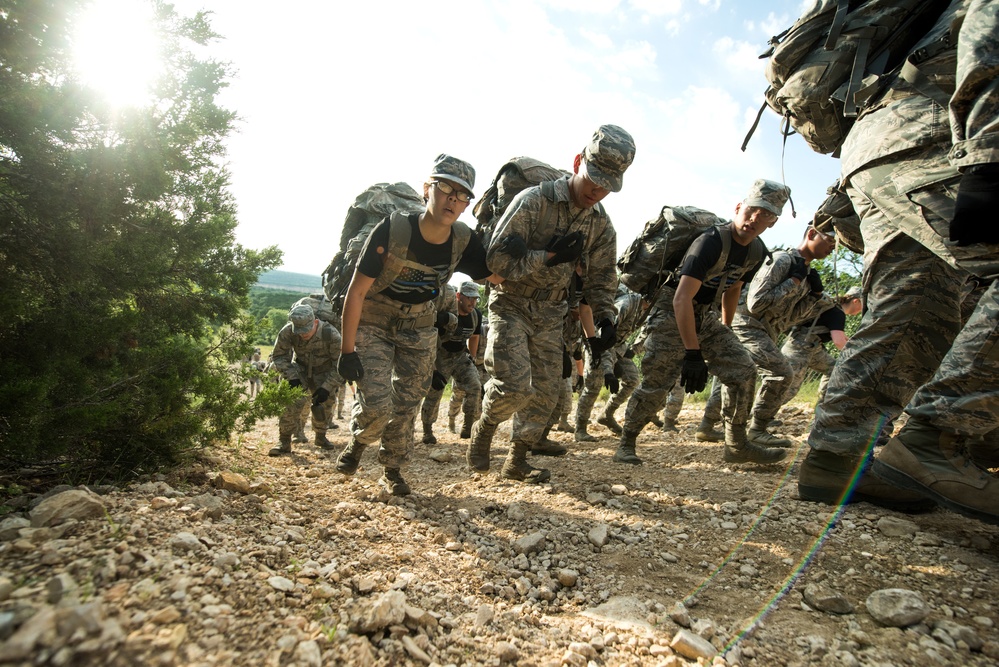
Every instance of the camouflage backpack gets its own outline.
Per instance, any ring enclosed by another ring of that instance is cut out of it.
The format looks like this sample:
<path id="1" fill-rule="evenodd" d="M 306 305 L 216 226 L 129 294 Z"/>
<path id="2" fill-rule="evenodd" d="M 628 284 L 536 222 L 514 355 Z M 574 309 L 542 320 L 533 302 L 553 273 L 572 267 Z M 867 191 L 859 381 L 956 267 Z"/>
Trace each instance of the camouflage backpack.
<path id="1" fill-rule="evenodd" d="M 770 47 L 760 58 L 767 58 L 766 75 L 769 85 L 765 93 L 766 99 L 742 146 L 744 151 L 767 105 L 783 117 L 782 130 L 785 137 L 796 132 L 818 153 L 836 155 L 858 114 L 902 68 L 912 48 L 930 29 L 950 4 L 951 0 L 816 0 L 792 26 L 769 41 Z M 908 67 L 913 69 L 923 57 L 909 58 Z"/>
<path id="2" fill-rule="evenodd" d="M 331 324 L 339 331 L 340 327 L 340 318 L 334 311 L 331 303 L 324 293 L 313 293 L 306 297 L 303 297 L 294 303 L 292 308 L 301 305 L 308 305 L 313 308 L 316 318 Z"/>
<path id="3" fill-rule="evenodd" d="M 382 291 L 407 267 L 423 272 L 431 272 L 430 268 L 408 258 L 407 253 L 412 232 L 408 217 L 425 209 L 424 199 L 409 184 L 401 183 L 379 183 L 371 186 L 358 196 L 348 211 L 341 234 L 339 250 L 322 275 L 324 292 L 330 303 L 334 317 L 339 321 L 345 297 L 364 243 L 377 224 L 386 217 L 390 218 L 389 247 L 384 256 L 385 267 L 369 291 L 370 295 Z M 463 223 L 455 222 L 452 227 L 453 239 L 450 266 L 452 273 L 468 242 L 472 231 Z M 451 272 L 438 276 L 438 287 L 450 280 Z"/>
<path id="4" fill-rule="evenodd" d="M 487 248 L 497 222 L 518 193 L 527 188 L 536 185 L 541 185 L 543 194 L 541 215 L 542 221 L 548 213 L 547 203 L 554 200 L 554 188 L 551 183 L 569 173 L 529 157 L 514 157 L 502 166 L 495 177 L 474 208 L 473 212 L 477 220 L 476 232 Z"/>
<path id="5" fill-rule="evenodd" d="M 732 237 L 728 226 L 729 222 L 708 211 L 691 206 L 677 207 L 664 206 L 657 218 L 647 222 L 642 232 L 621 255 L 617 263 L 620 282 L 634 292 L 641 294 L 646 300 L 653 301 L 660 287 L 670 279 L 694 240 L 712 227 L 720 227 L 723 249 L 716 266 L 708 274 L 717 276 L 728 258 Z M 761 260 L 766 251 L 765 246 L 758 239 L 751 244 L 744 266 L 752 266 Z"/>

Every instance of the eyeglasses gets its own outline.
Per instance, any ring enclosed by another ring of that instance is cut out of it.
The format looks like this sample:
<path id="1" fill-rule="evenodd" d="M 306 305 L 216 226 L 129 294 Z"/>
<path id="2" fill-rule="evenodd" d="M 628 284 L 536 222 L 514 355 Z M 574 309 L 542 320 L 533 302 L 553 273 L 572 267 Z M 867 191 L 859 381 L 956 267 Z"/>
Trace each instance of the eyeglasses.
<path id="1" fill-rule="evenodd" d="M 468 193 L 463 190 L 459 190 L 453 186 L 443 181 L 431 181 L 431 183 L 445 195 L 449 195 L 454 194 L 457 200 L 464 203 L 469 203 L 473 197 Z"/>
<path id="2" fill-rule="evenodd" d="M 761 207 L 757 207 L 753 206 L 749 212 L 749 217 L 759 220 L 763 225 L 772 226 L 778 220 L 778 216 L 769 210 Z"/>

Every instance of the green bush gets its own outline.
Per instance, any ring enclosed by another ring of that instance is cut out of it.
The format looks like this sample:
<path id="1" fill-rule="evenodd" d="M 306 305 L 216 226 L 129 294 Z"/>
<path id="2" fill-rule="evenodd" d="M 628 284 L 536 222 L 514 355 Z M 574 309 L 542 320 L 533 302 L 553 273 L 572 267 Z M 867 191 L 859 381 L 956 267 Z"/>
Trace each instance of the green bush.
<path id="1" fill-rule="evenodd" d="M 158 25 L 170 65 L 155 86 L 155 96 L 147 107 L 114 110 L 76 81 L 69 63 L 69 29 L 84 0 L 40 0 L 10 4 L 0 15 L 0 225 L 0 345 L 4 361 L 0 384 L 0 455 L 8 466 L 43 461 L 57 462 L 71 479 L 125 475 L 174 461 L 184 449 L 218 442 L 263 414 L 268 402 L 255 406 L 244 400 L 238 360 L 250 351 L 255 324 L 243 315 L 258 274 L 281 261 L 276 247 L 254 252 L 235 243 L 236 213 L 229 193 L 222 141 L 231 130 L 236 115 L 214 103 L 228 76 L 227 65 L 195 58 L 193 48 L 214 37 L 202 14 L 190 20 L 177 16 L 170 5 L 158 5 Z"/>

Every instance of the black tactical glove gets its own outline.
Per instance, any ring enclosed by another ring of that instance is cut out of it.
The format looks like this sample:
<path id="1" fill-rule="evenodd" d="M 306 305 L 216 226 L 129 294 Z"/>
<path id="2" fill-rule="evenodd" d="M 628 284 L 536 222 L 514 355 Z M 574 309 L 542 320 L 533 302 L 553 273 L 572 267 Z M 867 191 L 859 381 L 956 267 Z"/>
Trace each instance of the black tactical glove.
<path id="1" fill-rule="evenodd" d="M 321 387 L 315 391 L 312 395 L 312 405 L 319 405 L 324 403 L 328 400 L 330 396 L 330 392 L 326 389 Z"/>
<path id="2" fill-rule="evenodd" d="M 527 254 L 528 250 L 526 242 L 519 234 L 512 234 L 503 238 L 497 245 L 498 250 L 508 255 L 513 259 L 518 260 L 524 258 Z"/>
<path id="3" fill-rule="evenodd" d="M 789 273 L 789 277 L 801 281 L 805 280 L 809 270 L 804 259 L 799 256 L 792 256 L 792 264 Z"/>
<path id="4" fill-rule="evenodd" d="M 811 268 L 807 275 L 807 281 L 813 294 L 820 295 L 824 292 L 824 287 L 820 275 L 815 268 Z"/>
<path id="5" fill-rule="evenodd" d="M 432 389 L 438 391 L 442 391 L 445 387 L 447 383 L 447 378 L 440 371 L 434 370 L 432 375 L 431 384 Z"/>
<path id="6" fill-rule="evenodd" d="M 289 380 L 288 385 L 293 388 L 302 386 L 302 383 L 300 379 L 296 378 L 295 379 Z"/>
<path id="7" fill-rule="evenodd" d="M 965 246 L 977 243 L 999 243 L 999 226 L 993 221 L 999 209 L 999 163 L 988 163 L 968 167 L 964 172 L 960 182 L 955 204 L 954 216 L 950 226 L 950 240 L 960 246 Z"/>
<path id="8" fill-rule="evenodd" d="M 341 353 L 337 365 L 337 371 L 346 382 L 351 383 L 363 378 L 364 374 L 364 370 L 357 351 L 349 353 Z"/>
<path id="9" fill-rule="evenodd" d="M 565 379 L 571 377 L 573 366 L 573 361 L 567 349 L 563 348 L 562 367 L 562 378 Z"/>
<path id="10" fill-rule="evenodd" d="M 609 318 L 605 318 L 598 323 L 597 328 L 596 336 L 587 338 L 587 342 L 590 348 L 591 354 L 591 366 L 596 366 L 603 352 L 612 348 L 616 342 L 616 326 Z"/>
<path id="11" fill-rule="evenodd" d="M 620 386 L 618 379 L 613 373 L 604 373 L 604 384 L 608 389 L 611 394 L 615 394 L 619 392 Z"/>
<path id="12" fill-rule="evenodd" d="M 633 348 L 629 347 L 625 352 L 623 356 L 624 356 L 625 359 L 630 359 L 634 358 L 635 354 Z"/>
<path id="13" fill-rule="evenodd" d="M 584 378 L 582 375 L 578 375 L 575 383 L 573 387 L 573 393 L 581 394 L 584 389 Z"/>
<path id="14" fill-rule="evenodd" d="M 708 368 L 700 350 L 686 350 L 682 366 L 680 378 L 680 385 L 685 388 L 685 393 L 692 394 L 698 392 L 704 389 L 707 383 L 708 377 Z"/>
<path id="15" fill-rule="evenodd" d="M 557 235 L 552 237 L 546 246 L 546 250 L 554 253 L 554 255 L 546 261 L 546 266 L 550 267 L 564 263 L 578 261 L 582 254 L 585 239 L 581 232 L 577 231 L 566 235 Z"/>

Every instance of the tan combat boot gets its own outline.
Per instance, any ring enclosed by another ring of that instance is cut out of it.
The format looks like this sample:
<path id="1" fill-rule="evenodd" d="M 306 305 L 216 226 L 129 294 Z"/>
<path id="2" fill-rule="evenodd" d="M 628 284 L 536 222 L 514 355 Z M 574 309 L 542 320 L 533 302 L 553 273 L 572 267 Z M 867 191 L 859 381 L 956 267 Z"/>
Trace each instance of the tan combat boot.
<path id="1" fill-rule="evenodd" d="M 618 448 L 613 456 L 613 461 L 632 465 L 638 465 L 642 464 L 642 460 L 636 455 L 636 441 L 637 435 L 632 433 L 624 432 L 621 437 L 621 441 Z"/>
<path id="2" fill-rule="evenodd" d="M 352 439 L 350 444 L 341 453 L 338 458 L 336 466 L 337 471 L 346 475 L 353 475 L 358 469 L 362 454 L 367 446 Z"/>
<path id="3" fill-rule="evenodd" d="M 871 470 L 875 476 L 909 492 L 915 492 L 932 499 L 942 506 L 960 514 L 993 524 L 999 524 L 999 480 L 977 466 L 967 455 L 964 439 L 954 434 L 944 432 L 915 418 L 910 418 L 906 425 L 889 442 L 874 461 Z"/>
<path id="4" fill-rule="evenodd" d="M 779 462 L 786 457 L 787 451 L 777 448 L 764 447 L 748 440 L 746 434 L 745 425 L 732 425 L 726 424 L 725 435 L 724 461 L 734 463 L 751 463 L 766 464 Z"/>
<path id="5" fill-rule="evenodd" d="M 481 417 L 471 426 L 471 440 L 466 451 L 466 460 L 469 467 L 474 471 L 487 472 L 490 466 L 490 453 L 491 443 L 498 425 L 486 423 Z"/>
<path id="6" fill-rule="evenodd" d="M 549 470 L 541 468 L 533 468 L 526 459 L 529 446 L 525 443 L 516 442 L 512 444 L 500 474 L 505 478 L 532 484 L 547 482 L 551 477 Z"/>

